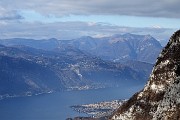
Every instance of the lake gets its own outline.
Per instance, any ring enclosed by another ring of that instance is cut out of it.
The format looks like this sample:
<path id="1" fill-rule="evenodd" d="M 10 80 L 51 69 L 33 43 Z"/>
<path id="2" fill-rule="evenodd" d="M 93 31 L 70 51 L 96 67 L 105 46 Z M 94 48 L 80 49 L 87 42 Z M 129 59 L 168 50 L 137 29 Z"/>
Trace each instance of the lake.
<path id="1" fill-rule="evenodd" d="M 26 97 L 11 98 L 2 100 L 0 100 L 0 119 L 3 120 L 64 120 L 69 117 L 81 116 L 85 116 L 83 115 L 73 111 L 69 106 L 73 105 L 86 104 L 104 101 L 109 101 L 117 99 L 126 99 L 133 95 L 136 91 L 138 91 L 144 87 L 142 86 L 135 86 L 137 87 L 125 88 L 108 88 L 92 90 L 78 91 L 71 91 L 57 92 L 49 94 L 45 94 L 36 96 Z"/>

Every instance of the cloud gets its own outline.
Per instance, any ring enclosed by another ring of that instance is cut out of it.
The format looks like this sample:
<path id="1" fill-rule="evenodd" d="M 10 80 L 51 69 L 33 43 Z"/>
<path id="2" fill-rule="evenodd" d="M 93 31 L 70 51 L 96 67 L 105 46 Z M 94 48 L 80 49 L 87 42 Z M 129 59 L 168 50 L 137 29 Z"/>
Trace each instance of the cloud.
<path id="1" fill-rule="evenodd" d="M 178 0 L 126 0 L 75 0 L 51 0 L 53 1 L 45 0 L 25 0 L 27 1 L 21 0 L 14 0 L 16 1 L 10 0 L 1 0 L 0 4 L 3 6 L 7 9 L 14 10 L 30 10 L 35 11 L 44 15 L 53 15 L 57 16 L 72 15 L 117 15 L 138 16 L 155 17 L 176 18 L 180 18 L 180 14 L 177 13 L 180 11 L 180 1 Z"/>
<path id="2" fill-rule="evenodd" d="M 116 26 L 100 23 L 77 22 L 63 22 L 45 23 L 35 22 L 31 23 L 27 22 L 9 22 L 6 24 L 0 24 L 0 33 L 1 39 L 10 38 L 24 38 L 43 39 L 47 39 L 51 38 L 64 39 L 64 40 L 78 38 L 84 36 L 100 37 L 105 36 L 110 36 L 116 34 L 132 33 L 137 34 L 141 34 L 146 35 L 144 34 L 149 34 L 160 40 L 168 40 L 170 35 L 175 31 L 174 29 L 162 28 L 153 28 L 155 27 L 149 28 L 138 28 L 130 27 Z"/>
<path id="3" fill-rule="evenodd" d="M 42 22 L 41 19 L 47 19 L 43 21 L 52 21 L 47 17 L 55 19 L 58 17 L 63 19 L 64 16 L 75 15 L 84 15 L 83 17 L 98 15 L 101 16 L 107 15 L 111 16 L 115 15 L 140 16 L 174 18 L 180 18 L 180 14 L 177 13 L 180 11 L 180 6 L 179 8 L 180 1 L 176 0 L 163 0 L 159 1 L 155 0 L 147 0 L 149 1 L 141 0 L 107 0 L 51 0 L 53 1 L 45 0 L 9 0 L 0 0 L 0 33 L 1 39 L 6 38 L 22 38 L 45 39 L 53 38 L 62 39 L 69 39 L 78 38 L 82 36 L 86 36 L 99 37 L 108 36 L 116 34 L 132 33 L 137 34 L 149 34 L 161 41 L 164 40 L 168 40 L 170 36 L 176 29 L 163 28 L 158 22 L 151 22 L 154 24 L 148 25 L 153 27 L 131 27 L 121 26 L 109 24 L 105 21 L 107 23 L 101 23 L 104 21 L 97 22 L 96 20 L 89 20 L 89 18 L 86 22 L 74 21 L 64 22 L 56 20 L 52 22 Z M 29 20 L 24 20 L 22 12 L 25 11 L 24 14 L 26 14 Z M 140 24 L 137 20 L 134 22 L 132 18 L 127 22 L 133 22 L 138 24 Z M 103 17 L 97 17 L 98 20 Z M 28 15 L 27 12 L 31 12 Z M 30 20 L 34 18 L 36 20 Z M 41 22 L 35 22 L 39 20 Z M 161 21 L 160 19 L 157 20 Z"/>
<path id="4" fill-rule="evenodd" d="M 21 16 L 21 14 L 20 16 L 16 10 L 9 10 L 5 8 L 0 6 L 0 20 L 2 21 L 15 20 L 19 20 L 24 18 Z"/>

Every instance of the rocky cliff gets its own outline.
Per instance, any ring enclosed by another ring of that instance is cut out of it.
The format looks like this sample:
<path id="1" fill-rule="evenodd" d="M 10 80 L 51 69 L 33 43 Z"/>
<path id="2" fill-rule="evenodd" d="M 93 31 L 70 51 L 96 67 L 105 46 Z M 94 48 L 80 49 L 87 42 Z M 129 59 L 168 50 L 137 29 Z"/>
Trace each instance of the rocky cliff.
<path id="1" fill-rule="evenodd" d="M 111 120 L 165 120 L 179 120 L 180 118 L 180 53 L 180 30 L 179 30 L 173 34 L 165 48 L 162 51 L 158 58 L 150 76 L 148 81 L 143 90 L 137 93 L 133 96 L 124 104 L 112 115 Z"/>

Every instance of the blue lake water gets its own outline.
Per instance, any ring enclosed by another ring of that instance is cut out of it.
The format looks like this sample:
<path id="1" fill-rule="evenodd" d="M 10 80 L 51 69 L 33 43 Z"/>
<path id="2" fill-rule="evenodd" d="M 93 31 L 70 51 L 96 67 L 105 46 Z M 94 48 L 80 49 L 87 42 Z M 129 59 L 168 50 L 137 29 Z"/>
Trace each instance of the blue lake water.
<path id="1" fill-rule="evenodd" d="M 69 117 L 81 116 L 84 115 L 73 111 L 69 106 L 73 105 L 84 104 L 93 103 L 103 101 L 108 101 L 118 99 L 127 99 L 137 91 L 139 91 L 144 86 L 135 86 L 137 87 L 127 88 L 110 88 L 93 90 L 79 91 L 72 91 L 58 92 L 49 94 L 45 94 L 36 96 L 26 97 L 13 98 L 5 99 L 0 101 L 0 120 L 64 120 Z"/>

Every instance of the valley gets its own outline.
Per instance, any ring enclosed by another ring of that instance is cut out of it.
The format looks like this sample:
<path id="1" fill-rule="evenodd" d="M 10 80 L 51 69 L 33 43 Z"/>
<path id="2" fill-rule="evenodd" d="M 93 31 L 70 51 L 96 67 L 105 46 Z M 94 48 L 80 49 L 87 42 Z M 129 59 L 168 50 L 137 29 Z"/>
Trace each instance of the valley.
<path id="1" fill-rule="evenodd" d="M 154 58 L 153 57 L 160 52 L 161 46 L 156 40 L 149 36 L 145 36 L 130 34 L 126 34 L 124 35 L 118 35 L 106 38 L 100 38 L 84 37 L 74 40 L 60 40 L 54 39 L 44 40 L 22 39 L 12 39 L 0 40 L 2 45 L 0 45 L 0 97 L 0 106 L 3 108 L 3 102 L 9 104 L 13 103 L 13 99 L 19 101 L 25 99 L 25 101 L 34 99 L 32 106 L 39 104 L 40 108 L 44 108 L 46 111 L 38 109 L 39 115 L 33 113 L 28 117 L 27 113 L 31 108 L 28 104 L 22 116 L 14 117 L 18 120 L 23 118 L 38 117 L 45 119 L 50 117 L 43 114 L 51 107 L 53 108 L 49 110 L 54 112 L 51 115 L 59 116 L 50 119 L 68 118 L 71 119 L 79 119 L 79 116 L 89 117 L 100 118 L 108 117 L 116 111 L 123 102 L 116 99 L 127 99 L 137 91 L 142 89 L 142 88 L 146 82 L 153 67 Z M 43 101 L 48 105 L 45 106 L 41 105 L 40 100 L 35 100 L 44 96 L 46 96 Z M 13 115 L 13 109 L 17 107 L 12 108 L 5 105 L 4 107 L 7 107 L 9 114 Z M 119 54 L 111 56 L 117 48 L 116 47 L 124 49 L 117 51 Z M 47 103 L 49 99 L 55 99 L 61 101 L 61 103 L 55 100 L 54 103 Z M 64 109 L 68 113 L 61 112 L 57 113 L 60 109 Z M 148 61 L 143 55 L 151 57 Z M 98 53 L 98 51 L 107 56 L 105 57 Z M 4 115 L 4 119 L 8 119 L 8 116 Z M 16 113 L 22 112 L 21 108 Z M 141 49 L 142 45 L 148 44 Z M 141 50 L 142 56 L 138 51 Z M 108 53 L 105 49 L 110 50 Z M 73 103 L 71 100 L 77 101 Z M 152 48 L 151 53 L 149 48 Z M 140 59 L 141 56 L 144 59 Z M 53 109 L 57 110 L 57 111 L 53 111 Z"/>

